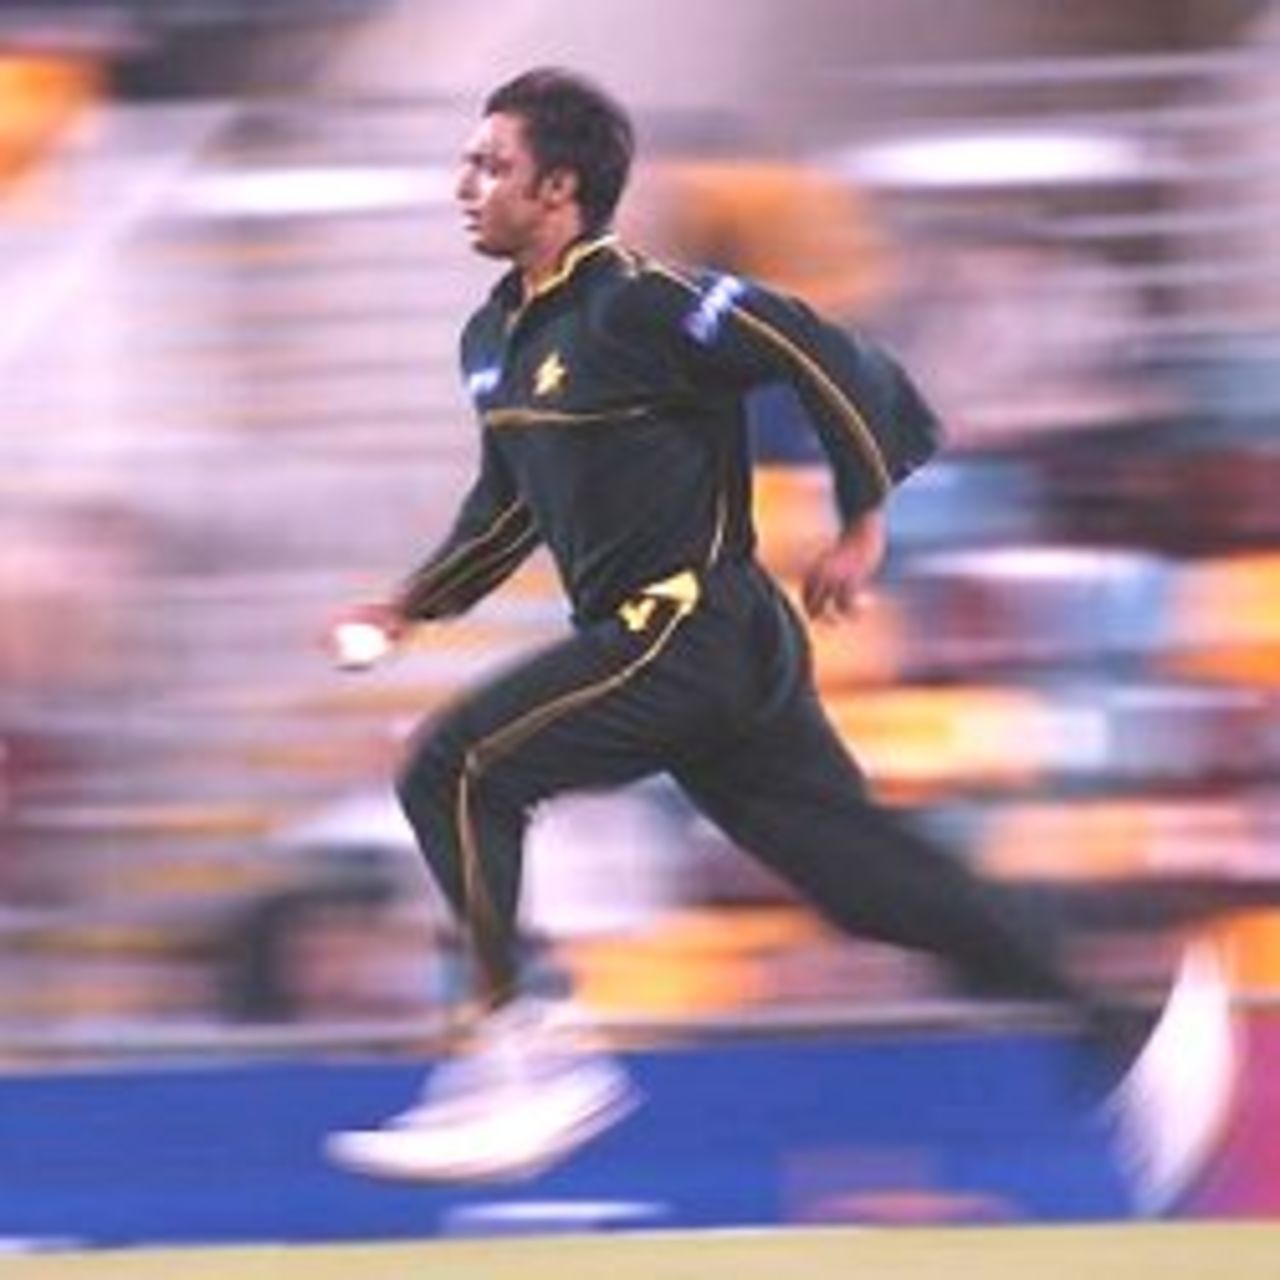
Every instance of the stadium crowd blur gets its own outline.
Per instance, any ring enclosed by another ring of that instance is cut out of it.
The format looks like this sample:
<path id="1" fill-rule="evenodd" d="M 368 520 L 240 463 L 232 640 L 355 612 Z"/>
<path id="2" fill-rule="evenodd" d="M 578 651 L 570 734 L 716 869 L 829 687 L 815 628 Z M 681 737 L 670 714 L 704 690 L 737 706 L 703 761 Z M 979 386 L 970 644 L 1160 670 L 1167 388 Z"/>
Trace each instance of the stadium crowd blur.
<path id="1" fill-rule="evenodd" d="M 393 577 L 440 531 L 468 469 L 472 436 L 452 372 L 454 332 L 479 287 L 448 208 L 447 169 L 469 105 L 430 96 L 397 104 L 161 93 L 131 31 L 81 39 L 39 24 L 0 30 L 0 367 L 9 389 L 0 408 L 0 1053 L 179 1027 L 396 1025 L 436 1013 L 457 989 L 457 959 L 384 787 L 402 732 L 453 689 L 564 623 L 548 567 L 540 561 L 474 616 L 431 635 L 385 672 L 357 681 L 328 671 L 315 641 L 327 607 Z M 746 112 L 654 115 L 626 231 L 648 249 L 771 280 L 897 349 L 950 423 L 950 450 L 897 498 L 890 566 L 869 616 L 813 635 L 830 711 L 884 794 L 913 806 L 964 855 L 1087 925 L 1081 959 L 1146 981 L 1172 928 L 1229 930 L 1243 989 L 1280 989 L 1280 433 L 1280 250 L 1273 227 L 1276 74 L 1262 57 L 1280 38 L 1274 21 L 1244 28 L 1222 64 L 1144 81 L 1123 108 L 1063 106 L 1026 157 L 992 126 L 976 151 L 952 147 L 963 111 L 925 142 L 891 128 L 810 157 L 759 136 Z M 937 975 L 904 957 L 832 941 L 659 780 L 618 797 L 572 799 L 538 820 L 530 876 L 533 963 L 596 1008 L 623 1018 L 767 1018 L 771 1010 L 899 1008 L 938 994 Z M 829 525 L 824 470 L 793 403 L 769 389 L 756 406 L 760 520 L 767 561 L 790 581 Z M 1077 119 L 1105 121 L 1072 147 L 1060 135 Z M 421 974 L 423 934 L 439 935 L 433 974 Z"/>

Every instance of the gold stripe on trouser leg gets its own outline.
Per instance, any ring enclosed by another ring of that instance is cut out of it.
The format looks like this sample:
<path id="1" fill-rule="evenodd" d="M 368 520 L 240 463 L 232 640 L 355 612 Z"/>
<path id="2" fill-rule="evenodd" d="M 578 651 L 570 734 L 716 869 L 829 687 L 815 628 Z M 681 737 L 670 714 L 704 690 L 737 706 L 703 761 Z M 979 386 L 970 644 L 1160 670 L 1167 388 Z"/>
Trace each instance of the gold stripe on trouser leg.
<path id="1" fill-rule="evenodd" d="M 674 604 L 673 612 L 652 644 L 639 656 L 615 674 L 533 709 L 474 745 L 466 755 L 458 784 L 456 823 L 462 862 L 464 921 L 478 966 L 483 1000 L 494 1007 L 511 996 L 515 965 L 499 937 L 500 922 L 486 879 L 471 811 L 471 789 L 486 767 L 559 718 L 624 685 L 657 658 L 697 600 L 696 581 L 690 573 L 687 580 L 693 585 L 688 594 L 659 596 Z M 686 588 L 684 575 L 679 576 L 680 588 Z"/>
<path id="2" fill-rule="evenodd" d="M 499 941 L 499 921 L 484 876 L 470 812 L 469 782 L 473 769 L 473 753 L 468 753 L 459 777 L 457 811 L 457 823 L 462 859 L 464 917 L 469 941 L 479 970 L 479 983 L 482 1000 L 487 1006 L 495 1007 L 509 998 L 514 979 L 514 961 L 503 953 Z"/>

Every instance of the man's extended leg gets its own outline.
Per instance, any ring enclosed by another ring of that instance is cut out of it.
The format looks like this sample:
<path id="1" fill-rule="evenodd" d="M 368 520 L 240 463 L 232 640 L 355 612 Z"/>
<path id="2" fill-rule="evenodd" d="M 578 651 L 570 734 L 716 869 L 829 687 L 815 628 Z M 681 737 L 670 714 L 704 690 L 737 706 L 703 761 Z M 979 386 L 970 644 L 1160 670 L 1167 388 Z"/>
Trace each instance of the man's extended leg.
<path id="1" fill-rule="evenodd" d="M 1082 1031 L 1118 1084 L 1111 1098 L 1119 1159 L 1131 1175 L 1136 1206 L 1143 1212 L 1159 1212 L 1176 1201 L 1199 1171 L 1219 1136 L 1231 1103 L 1238 1057 L 1225 982 L 1213 956 L 1202 950 L 1187 956 L 1158 1021 L 1137 1015 L 1073 980 L 1060 963 L 1054 939 L 998 885 L 984 880 L 870 799 L 859 772 L 823 716 L 813 692 L 802 689 L 767 724 L 676 774 L 696 803 L 740 845 L 777 871 L 834 924 L 848 933 L 934 953 L 986 992 L 1057 1002 L 1076 1014 Z"/>
<path id="2" fill-rule="evenodd" d="M 659 769 L 662 749 L 697 715 L 697 679 L 678 663 L 663 662 L 684 616 L 674 603 L 663 601 L 645 613 L 645 624 L 635 630 L 610 622 L 578 635 L 523 664 L 450 712 L 420 739 L 402 779 L 401 796 L 430 866 L 474 944 L 487 1016 L 476 1029 L 469 1051 L 443 1064 L 427 1083 L 421 1103 L 381 1129 L 335 1135 L 328 1148 L 336 1162 L 372 1175 L 414 1179 L 474 1179 L 528 1174 L 568 1152 L 631 1108 L 634 1095 L 621 1068 L 601 1053 L 585 1052 L 555 1011 L 519 996 L 514 945 L 523 842 L 528 816 L 538 801 L 567 790 L 617 785 Z"/>
<path id="3" fill-rule="evenodd" d="M 570 790 L 609 789 L 664 769 L 665 753 L 697 720 L 702 692 L 697 676 L 671 657 L 680 645 L 684 612 L 671 601 L 659 601 L 638 630 L 611 619 L 574 635 L 506 672 L 429 725 L 416 741 L 398 784 L 402 804 L 436 881 L 466 929 L 476 954 L 483 996 L 496 1006 L 512 995 L 515 984 L 515 937 L 525 833 L 532 811 L 540 801 Z"/>
<path id="4" fill-rule="evenodd" d="M 1002 889 L 976 876 L 958 858 L 934 845 L 895 813 L 871 801 L 864 779 L 809 692 L 803 692 L 753 733 L 675 774 L 690 796 L 739 846 L 771 867 L 836 927 L 849 934 L 934 954 L 955 967 L 966 980 L 982 991 L 1089 1006 L 1090 997 L 1076 986 L 1059 963 L 1054 942 L 1038 924 L 1022 916 Z"/>

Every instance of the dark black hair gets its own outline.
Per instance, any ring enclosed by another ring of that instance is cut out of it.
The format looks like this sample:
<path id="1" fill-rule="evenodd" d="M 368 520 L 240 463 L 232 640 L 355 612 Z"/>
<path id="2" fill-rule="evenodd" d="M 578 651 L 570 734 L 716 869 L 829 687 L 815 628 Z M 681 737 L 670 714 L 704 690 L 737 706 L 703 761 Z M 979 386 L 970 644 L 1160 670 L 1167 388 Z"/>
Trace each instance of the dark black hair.
<path id="1" fill-rule="evenodd" d="M 578 200 L 587 234 L 597 234 L 608 227 L 628 178 L 635 147 L 633 126 L 626 111 L 606 92 L 586 78 L 564 69 L 545 67 L 527 71 L 493 91 L 484 104 L 484 115 L 503 113 L 521 118 L 539 178 L 561 169 L 576 174 Z"/>

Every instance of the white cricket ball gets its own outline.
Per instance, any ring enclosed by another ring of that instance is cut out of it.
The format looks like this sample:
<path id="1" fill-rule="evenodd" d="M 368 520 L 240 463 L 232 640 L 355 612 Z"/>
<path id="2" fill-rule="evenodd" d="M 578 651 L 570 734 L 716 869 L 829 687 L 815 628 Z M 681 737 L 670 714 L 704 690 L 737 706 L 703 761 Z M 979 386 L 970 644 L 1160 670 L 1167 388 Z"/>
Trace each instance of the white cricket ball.
<path id="1" fill-rule="evenodd" d="M 338 664 L 346 669 L 362 669 L 371 666 L 386 656 L 391 650 L 391 642 L 387 634 L 381 627 L 369 622 L 349 621 L 336 626 L 334 640 Z"/>

